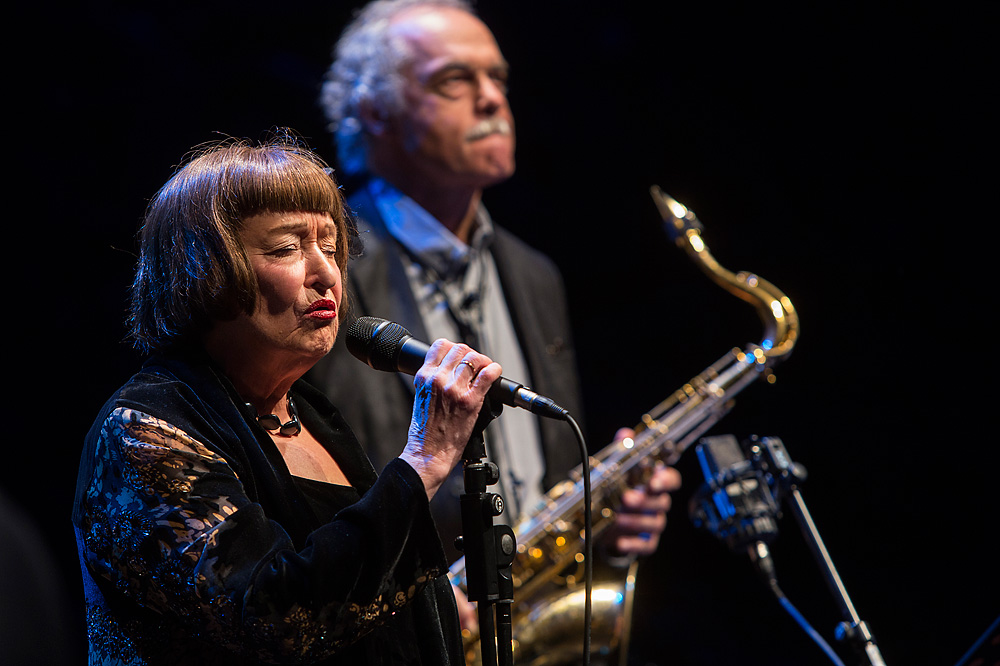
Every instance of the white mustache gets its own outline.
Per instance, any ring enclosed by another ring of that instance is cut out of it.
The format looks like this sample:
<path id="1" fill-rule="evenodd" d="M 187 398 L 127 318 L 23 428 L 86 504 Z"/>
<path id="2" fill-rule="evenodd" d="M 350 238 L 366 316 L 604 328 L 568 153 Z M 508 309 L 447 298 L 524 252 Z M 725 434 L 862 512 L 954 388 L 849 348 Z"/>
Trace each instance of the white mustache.
<path id="1" fill-rule="evenodd" d="M 509 135 L 512 130 L 510 123 L 505 118 L 490 118 L 479 122 L 468 131 L 465 137 L 467 141 L 472 141 L 494 134 Z"/>

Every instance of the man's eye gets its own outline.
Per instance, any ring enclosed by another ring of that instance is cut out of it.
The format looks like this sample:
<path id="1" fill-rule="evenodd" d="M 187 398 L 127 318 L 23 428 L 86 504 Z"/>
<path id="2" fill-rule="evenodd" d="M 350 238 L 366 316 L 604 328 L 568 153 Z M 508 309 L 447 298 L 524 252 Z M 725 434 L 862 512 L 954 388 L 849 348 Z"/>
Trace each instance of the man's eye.
<path id="1" fill-rule="evenodd" d="M 492 75 L 491 77 L 494 82 L 505 94 L 508 90 L 508 76 L 503 74 Z"/>
<path id="2" fill-rule="evenodd" d="M 439 93 L 451 97 L 461 95 L 471 86 L 472 78 L 467 74 L 453 74 L 441 78 L 437 83 L 435 87 Z"/>

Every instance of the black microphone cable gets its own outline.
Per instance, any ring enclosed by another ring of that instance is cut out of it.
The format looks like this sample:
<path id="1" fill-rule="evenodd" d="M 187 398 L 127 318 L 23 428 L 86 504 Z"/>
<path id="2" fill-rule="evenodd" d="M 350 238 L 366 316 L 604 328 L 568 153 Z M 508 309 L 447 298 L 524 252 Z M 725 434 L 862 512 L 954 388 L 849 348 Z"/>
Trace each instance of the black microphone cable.
<path id="1" fill-rule="evenodd" d="M 592 608 L 593 566 L 592 518 L 591 484 L 590 459 L 588 448 L 582 431 L 577 422 L 567 413 L 565 420 L 573 430 L 580 447 L 582 462 L 582 468 L 584 512 L 584 567 L 585 589 L 583 666 L 590 666 Z"/>

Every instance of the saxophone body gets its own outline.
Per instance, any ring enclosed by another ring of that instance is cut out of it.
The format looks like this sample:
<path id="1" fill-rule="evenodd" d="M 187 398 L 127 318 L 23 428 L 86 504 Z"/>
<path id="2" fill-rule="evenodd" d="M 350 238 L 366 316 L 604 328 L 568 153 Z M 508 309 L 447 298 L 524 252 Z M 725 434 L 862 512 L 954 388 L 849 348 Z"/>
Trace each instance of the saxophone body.
<path id="1" fill-rule="evenodd" d="M 609 444 L 590 460 L 592 508 L 592 533 L 595 540 L 612 524 L 624 490 L 646 483 L 657 463 L 674 464 L 684 451 L 730 410 L 734 396 L 760 377 L 773 382 L 772 365 L 790 354 L 799 334 L 798 318 L 790 300 L 770 283 L 751 273 L 731 273 L 716 262 L 701 237 L 701 224 L 692 212 L 655 186 L 650 191 L 672 238 L 719 286 L 755 306 L 766 330 L 760 343 L 732 349 L 640 418 L 634 438 Z M 584 550 L 584 487 L 579 468 L 545 495 L 536 509 L 513 526 L 518 548 L 511 568 L 515 592 L 512 610 L 515 662 L 535 666 L 556 666 L 580 661 L 583 638 L 584 606 L 583 556 Z M 598 664 L 602 655 L 625 662 L 637 564 L 617 569 L 596 562 L 592 595 L 592 656 Z M 478 664 L 478 636 L 466 633 L 467 663 Z M 465 559 L 457 561 L 450 570 L 452 581 L 465 590 Z"/>

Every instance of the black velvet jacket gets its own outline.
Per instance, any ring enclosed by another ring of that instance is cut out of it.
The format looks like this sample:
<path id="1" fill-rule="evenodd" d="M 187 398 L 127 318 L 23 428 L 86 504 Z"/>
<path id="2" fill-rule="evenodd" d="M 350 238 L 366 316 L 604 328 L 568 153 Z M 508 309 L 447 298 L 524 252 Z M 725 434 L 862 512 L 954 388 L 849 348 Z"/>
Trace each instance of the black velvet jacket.
<path id="1" fill-rule="evenodd" d="M 244 664 L 269 663 L 374 664 L 460 664 L 462 660 L 455 601 L 444 573 L 447 564 L 431 518 L 422 482 L 411 467 L 396 459 L 378 477 L 342 416 L 321 394 L 300 381 L 292 389 L 301 420 L 334 457 L 360 497 L 351 498 L 348 489 L 311 483 L 309 493 L 290 475 L 277 448 L 230 383 L 206 358 L 176 355 L 154 357 L 107 402 L 88 435 L 81 462 L 74 513 L 86 593 L 90 664 Z"/>

